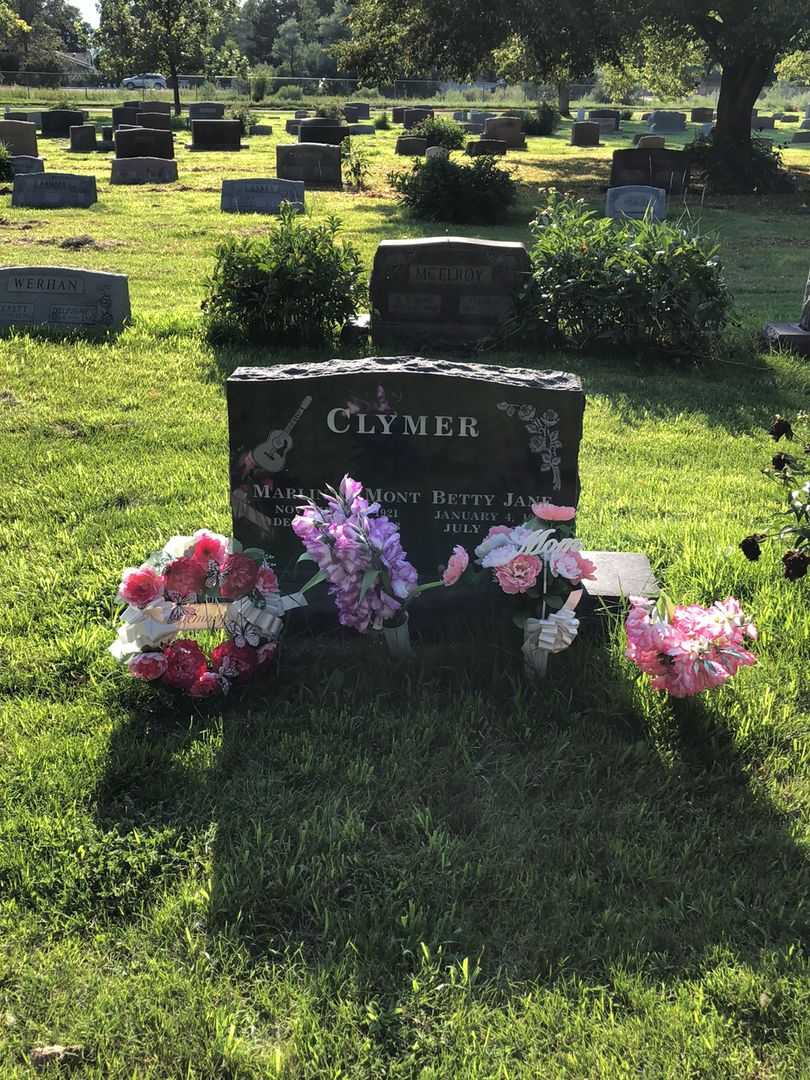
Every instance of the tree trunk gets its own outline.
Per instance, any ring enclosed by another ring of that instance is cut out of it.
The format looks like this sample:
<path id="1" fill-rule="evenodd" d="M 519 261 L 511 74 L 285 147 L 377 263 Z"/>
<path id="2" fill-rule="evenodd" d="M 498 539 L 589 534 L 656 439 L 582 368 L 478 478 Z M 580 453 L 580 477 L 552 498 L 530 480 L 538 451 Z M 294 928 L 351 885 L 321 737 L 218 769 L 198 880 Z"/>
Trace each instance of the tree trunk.
<path id="1" fill-rule="evenodd" d="M 181 103 L 180 96 L 179 77 L 177 64 L 173 59 L 169 59 L 169 70 L 173 85 L 174 107 L 175 115 L 179 117 L 181 114 Z"/>
<path id="2" fill-rule="evenodd" d="M 562 117 L 570 117 L 570 84 L 566 81 L 557 83 L 559 110 Z"/>
<path id="3" fill-rule="evenodd" d="M 717 144 L 724 142 L 743 148 L 751 144 L 751 116 L 754 105 L 773 69 L 776 57 L 763 53 L 741 54 L 723 65 L 715 131 L 715 140 Z"/>

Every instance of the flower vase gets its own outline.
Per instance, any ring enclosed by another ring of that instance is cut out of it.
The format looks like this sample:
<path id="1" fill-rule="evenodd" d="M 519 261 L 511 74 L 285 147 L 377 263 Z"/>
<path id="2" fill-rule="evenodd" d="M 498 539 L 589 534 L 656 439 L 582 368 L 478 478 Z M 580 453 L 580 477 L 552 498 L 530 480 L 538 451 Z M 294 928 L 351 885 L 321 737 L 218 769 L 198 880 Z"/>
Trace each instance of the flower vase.
<path id="1" fill-rule="evenodd" d="M 540 680 L 546 678 L 548 666 L 549 650 L 537 647 L 537 634 L 536 630 L 532 632 L 527 624 L 524 628 L 524 645 L 522 650 L 524 663 L 524 670 L 527 677 L 530 681 Z"/>
<path id="2" fill-rule="evenodd" d="M 409 628 L 408 614 L 406 613 L 403 622 L 395 626 L 383 625 L 382 632 L 391 659 L 402 660 L 412 659 L 415 655 L 411 644 Z"/>
<path id="3" fill-rule="evenodd" d="M 582 589 L 572 592 L 560 611 L 551 613 L 545 619 L 527 619 L 524 628 L 524 641 L 522 649 L 525 672 L 532 681 L 546 678 L 549 654 L 563 651 L 572 644 L 578 634 L 579 622 L 574 615 L 574 611 L 582 595 Z"/>

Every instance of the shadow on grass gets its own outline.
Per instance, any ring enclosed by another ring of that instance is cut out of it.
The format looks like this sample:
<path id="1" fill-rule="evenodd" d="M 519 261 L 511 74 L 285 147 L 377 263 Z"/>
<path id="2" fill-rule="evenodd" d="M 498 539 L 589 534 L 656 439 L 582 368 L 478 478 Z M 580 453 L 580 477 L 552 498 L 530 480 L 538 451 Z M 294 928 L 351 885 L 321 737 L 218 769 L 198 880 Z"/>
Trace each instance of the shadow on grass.
<path id="1" fill-rule="evenodd" d="M 806 936 L 808 925 L 800 900 L 810 884 L 809 865 L 791 838 L 788 822 L 754 793 L 717 706 L 693 702 L 679 709 L 637 691 L 601 640 L 582 640 L 568 653 L 553 659 L 551 680 L 534 692 L 519 674 L 517 641 L 498 631 L 486 640 L 479 632 L 448 647 L 425 642 L 418 665 L 396 667 L 369 641 L 299 636 L 286 655 L 280 681 L 266 699 L 253 695 L 187 727 L 133 710 L 112 736 L 106 770 L 97 794 L 102 827 L 146 831 L 172 825 L 193 831 L 215 828 L 208 932 L 238 938 L 256 959 L 294 954 L 324 973 L 349 963 L 364 986 L 392 994 L 412 969 L 423 942 L 446 958 L 480 957 L 485 975 L 512 980 L 548 978 L 562 971 L 593 981 L 630 957 L 643 957 L 648 975 L 665 978 L 697 971 L 708 950 L 721 945 L 756 968 L 765 949 L 778 950 Z"/>

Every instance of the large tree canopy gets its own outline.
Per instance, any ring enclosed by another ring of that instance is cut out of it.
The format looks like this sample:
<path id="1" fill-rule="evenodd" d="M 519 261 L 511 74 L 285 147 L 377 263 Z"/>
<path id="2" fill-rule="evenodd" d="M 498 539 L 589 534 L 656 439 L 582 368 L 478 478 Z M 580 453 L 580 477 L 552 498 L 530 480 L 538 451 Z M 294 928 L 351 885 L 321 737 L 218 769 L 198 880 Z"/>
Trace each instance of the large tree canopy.
<path id="1" fill-rule="evenodd" d="M 562 71 L 574 76 L 590 72 L 598 62 L 619 61 L 631 42 L 652 31 L 693 39 L 722 70 L 716 138 L 745 152 L 751 149 L 750 111 L 780 57 L 810 42 L 810 0 L 542 0 L 468 0 L 460 11 L 455 0 L 357 0 L 351 19 L 353 39 L 340 48 L 344 68 L 377 80 L 434 70 L 448 76 L 469 77 L 507 50 L 526 63 L 525 78 L 557 79 Z"/>

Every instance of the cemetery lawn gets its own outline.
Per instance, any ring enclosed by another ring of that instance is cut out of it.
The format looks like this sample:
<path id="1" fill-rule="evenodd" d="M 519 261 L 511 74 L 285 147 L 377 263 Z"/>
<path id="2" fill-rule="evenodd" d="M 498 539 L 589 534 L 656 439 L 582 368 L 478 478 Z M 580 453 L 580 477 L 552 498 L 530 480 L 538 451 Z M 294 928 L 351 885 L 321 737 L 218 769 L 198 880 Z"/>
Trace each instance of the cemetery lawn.
<path id="1" fill-rule="evenodd" d="M 623 659 L 619 626 L 609 620 L 552 662 L 552 676 L 540 694 L 526 689 L 508 627 L 455 625 L 445 641 L 427 640 L 413 669 L 391 666 L 370 641 L 289 633 L 277 684 L 216 709 L 163 699 L 127 678 L 109 657 L 119 573 L 172 535 L 204 526 L 229 532 L 224 377 L 238 363 L 273 363 L 281 354 L 213 350 L 198 337 L 198 311 L 216 240 L 230 234 L 260 235 L 270 219 L 218 213 L 222 178 L 275 175 L 274 137 L 250 137 L 251 150 L 235 156 L 178 151 L 179 185 L 110 188 L 107 156 L 69 155 L 57 142 L 40 142 L 48 171 L 97 172 L 100 203 L 88 211 L 0 210 L 4 265 L 75 265 L 128 273 L 135 322 L 115 342 L 62 344 L 21 334 L 0 342 L 0 531 L 3 609 L 0 647 L 0 1077 L 31 1077 L 30 1049 L 54 1043 L 79 1047 L 71 1075 L 108 1080 L 319 1078 L 741 1078 L 769 1080 L 810 1076 L 810 743 L 810 580 L 787 584 L 774 550 L 748 564 L 735 544 L 771 514 L 779 492 L 761 473 L 775 449 L 766 432 L 773 416 L 808 408 L 808 362 L 741 348 L 736 361 L 698 370 L 576 355 L 486 355 L 482 360 L 568 368 L 581 374 L 587 394 L 579 530 L 587 547 L 645 551 L 673 597 L 693 602 L 736 594 L 760 627 L 759 664 L 707 699 L 675 705 L 647 690 Z M 804 193 L 779 200 L 711 200 L 689 209 L 718 240 L 736 302 L 741 347 L 765 320 L 797 317 L 810 249 Z M 519 209 L 502 228 L 449 228 L 447 232 L 528 241 L 533 193 L 541 183 L 581 192 L 599 206 L 615 136 L 601 150 L 572 150 L 566 130 L 513 155 L 525 185 Z M 370 193 L 308 193 L 312 216 L 338 213 L 368 266 L 380 239 L 445 232 L 404 218 L 386 187 L 396 129 L 375 136 Z M 809 185 L 810 149 L 786 154 Z"/>

